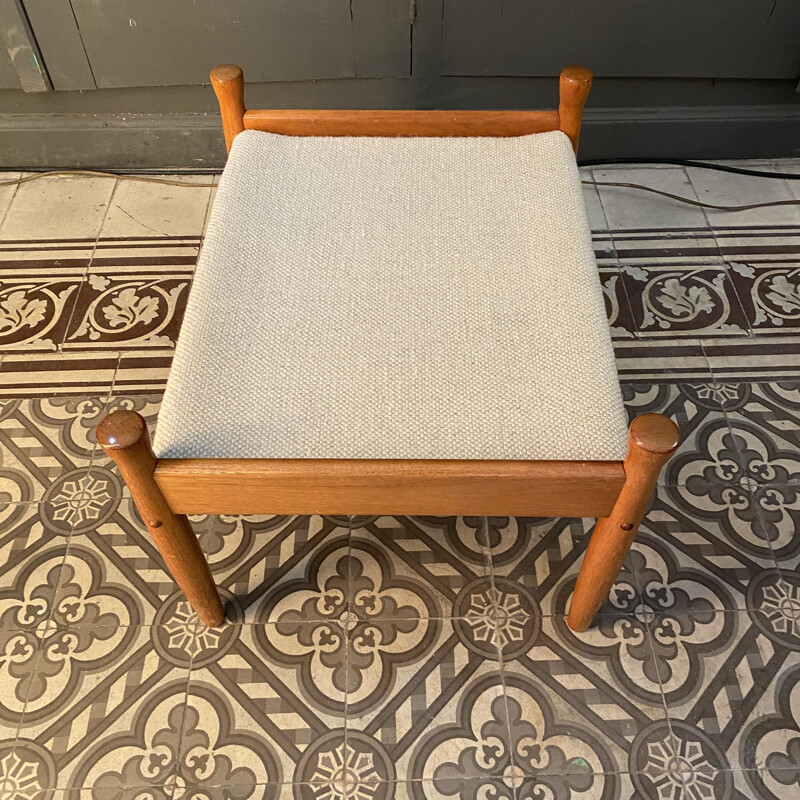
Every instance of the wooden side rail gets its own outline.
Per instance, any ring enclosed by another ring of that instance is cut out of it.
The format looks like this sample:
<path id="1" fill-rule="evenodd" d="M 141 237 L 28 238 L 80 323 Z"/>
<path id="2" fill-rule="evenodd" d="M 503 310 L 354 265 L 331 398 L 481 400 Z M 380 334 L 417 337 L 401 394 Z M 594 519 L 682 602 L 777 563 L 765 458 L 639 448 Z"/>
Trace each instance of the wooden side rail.
<path id="1" fill-rule="evenodd" d="M 232 459 L 162 459 L 155 466 L 155 481 L 173 510 L 180 513 L 237 514 L 387 514 L 501 516 L 608 516 L 626 480 L 622 462 L 431 460 L 339 460 L 317 459 L 290 460 Z"/>
<path id="2" fill-rule="evenodd" d="M 428 111 L 406 110 L 280 110 L 250 110 L 245 112 L 243 119 L 244 128 L 300 136 L 358 136 L 401 137 L 406 136 L 453 137 L 485 136 L 508 137 L 557 130 L 559 125 L 558 111 L 456 111 L 436 110 Z"/>
<path id="3" fill-rule="evenodd" d="M 555 130 L 561 130 L 568 135 L 577 153 L 583 108 L 592 83 L 592 73 L 584 67 L 567 67 L 560 73 L 559 110 L 530 111 L 360 110 L 246 110 L 244 102 L 244 80 L 242 70 L 235 65 L 221 65 L 211 71 L 211 82 L 219 102 L 227 149 L 231 147 L 233 140 L 242 130 L 251 129 L 289 135 L 310 136 L 516 136 Z"/>

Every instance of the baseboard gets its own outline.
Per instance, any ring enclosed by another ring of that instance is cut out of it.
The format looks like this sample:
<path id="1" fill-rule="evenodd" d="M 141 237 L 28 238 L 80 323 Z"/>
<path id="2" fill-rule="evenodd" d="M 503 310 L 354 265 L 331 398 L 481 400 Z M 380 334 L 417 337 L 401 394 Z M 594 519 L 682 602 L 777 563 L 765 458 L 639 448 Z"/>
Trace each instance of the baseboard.
<path id="1" fill-rule="evenodd" d="M 218 115 L 203 113 L 176 113 L 172 114 L 0 114 L 0 169 L 86 168 L 144 170 L 208 170 L 221 168 L 224 162 L 224 144 Z M 581 140 L 581 157 L 588 159 L 661 157 L 684 158 L 772 158 L 800 156 L 800 105 L 783 104 L 758 106 L 706 106 L 642 108 L 587 108 Z"/>

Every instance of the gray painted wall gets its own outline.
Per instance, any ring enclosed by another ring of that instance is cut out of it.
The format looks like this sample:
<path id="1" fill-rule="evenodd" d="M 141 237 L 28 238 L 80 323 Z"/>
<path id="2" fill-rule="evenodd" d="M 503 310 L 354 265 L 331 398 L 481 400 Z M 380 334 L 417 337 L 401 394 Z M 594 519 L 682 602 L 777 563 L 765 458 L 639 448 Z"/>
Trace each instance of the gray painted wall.
<path id="1" fill-rule="evenodd" d="M 244 66 L 249 107 L 551 108 L 557 101 L 557 72 L 566 63 L 585 63 L 598 75 L 586 112 L 581 157 L 731 157 L 800 155 L 800 96 L 795 91 L 800 70 L 800 0 L 525 0 L 192 0 L 0 0 L 0 12 L 8 5 L 24 18 L 31 51 L 39 54 L 48 91 L 22 93 L 16 65 L 0 50 L 0 167 L 213 168 L 223 164 L 224 153 L 215 100 L 206 82 L 209 67 L 229 61 Z M 8 15 L 0 14 L 0 34 Z"/>

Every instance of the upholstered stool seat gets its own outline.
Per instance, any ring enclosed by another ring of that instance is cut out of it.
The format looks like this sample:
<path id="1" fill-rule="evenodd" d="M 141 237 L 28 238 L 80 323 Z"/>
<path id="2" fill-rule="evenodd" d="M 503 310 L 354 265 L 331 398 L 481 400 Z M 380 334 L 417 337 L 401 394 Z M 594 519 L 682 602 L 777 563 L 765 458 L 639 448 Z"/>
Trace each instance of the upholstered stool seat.
<path id="1" fill-rule="evenodd" d="M 575 158 L 569 138 L 559 131 L 507 138 L 298 137 L 248 130 L 236 136 L 218 189 L 157 426 L 154 449 L 159 458 L 253 458 L 623 460 L 628 434 Z"/>

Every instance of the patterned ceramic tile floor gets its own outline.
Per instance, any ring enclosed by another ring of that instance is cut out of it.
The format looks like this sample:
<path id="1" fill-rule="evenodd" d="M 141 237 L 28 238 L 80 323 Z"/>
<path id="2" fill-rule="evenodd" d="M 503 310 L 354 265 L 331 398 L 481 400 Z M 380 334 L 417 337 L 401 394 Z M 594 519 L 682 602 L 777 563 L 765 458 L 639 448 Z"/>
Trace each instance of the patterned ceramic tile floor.
<path id="1" fill-rule="evenodd" d="M 201 517 L 192 519 L 228 604 L 229 625 L 212 631 L 199 624 L 166 572 L 115 470 L 95 445 L 94 426 L 111 408 L 136 408 L 154 425 L 213 190 L 71 179 L 28 184 L 0 194 L 0 793 L 3 800 L 151 800 L 300 798 L 314 800 L 704 800 L 798 798 L 800 785 L 800 207 L 721 216 L 620 190 L 587 188 L 586 195 L 626 404 L 632 415 L 657 409 L 679 421 L 684 443 L 664 473 L 632 553 L 593 628 L 576 636 L 563 618 L 593 521 L 573 519 L 346 517 Z M 594 178 L 631 180 L 722 203 L 791 198 L 800 185 L 663 167 L 594 169 Z M 797 172 L 798 163 L 781 162 L 769 168 Z"/>

